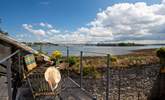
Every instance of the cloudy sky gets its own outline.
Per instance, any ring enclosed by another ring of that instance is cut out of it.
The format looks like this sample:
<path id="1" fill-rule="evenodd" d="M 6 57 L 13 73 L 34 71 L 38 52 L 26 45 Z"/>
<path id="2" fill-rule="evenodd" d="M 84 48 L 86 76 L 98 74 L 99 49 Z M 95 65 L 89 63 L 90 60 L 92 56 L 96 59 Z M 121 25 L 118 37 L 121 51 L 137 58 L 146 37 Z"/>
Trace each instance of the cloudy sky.
<path id="1" fill-rule="evenodd" d="M 126 42 L 149 43 L 165 43 L 165 0 L 1 0 L 0 7 L 1 7 L 0 12 L 0 18 L 2 19 L 2 23 L 0 25 L 3 30 L 8 31 L 11 36 L 21 41 L 28 41 L 26 42 L 35 41 L 45 41 L 55 43 L 94 43 L 102 41 L 109 42 Z"/>

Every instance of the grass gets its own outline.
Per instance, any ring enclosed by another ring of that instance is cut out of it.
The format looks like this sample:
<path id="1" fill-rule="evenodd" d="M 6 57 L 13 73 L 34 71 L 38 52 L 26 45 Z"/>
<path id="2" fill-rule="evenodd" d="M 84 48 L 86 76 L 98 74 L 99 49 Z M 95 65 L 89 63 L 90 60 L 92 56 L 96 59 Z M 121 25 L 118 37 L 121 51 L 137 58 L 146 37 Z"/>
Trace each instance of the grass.
<path id="1" fill-rule="evenodd" d="M 136 52 L 135 54 L 131 54 L 119 56 L 112 56 L 111 61 L 111 66 L 109 67 L 119 68 L 124 67 L 122 68 L 134 67 L 148 65 L 154 64 L 158 64 L 159 62 L 159 60 L 154 51 L 146 52 L 149 54 L 145 54 L 147 53 L 145 52 L 140 51 L 140 55 Z M 88 56 L 90 57 L 83 57 L 83 62 L 82 60 L 84 70 L 83 71 L 84 77 L 88 77 L 89 76 L 95 78 L 101 77 L 101 74 L 105 73 L 100 71 L 97 69 L 101 69 L 106 67 L 107 65 L 107 60 L 105 56 L 99 57 L 92 57 Z M 80 63 L 80 61 L 78 57 L 75 60 L 76 63 L 71 67 L 72 70 L 77 73 L 80 73 L 79 67 Z"/>

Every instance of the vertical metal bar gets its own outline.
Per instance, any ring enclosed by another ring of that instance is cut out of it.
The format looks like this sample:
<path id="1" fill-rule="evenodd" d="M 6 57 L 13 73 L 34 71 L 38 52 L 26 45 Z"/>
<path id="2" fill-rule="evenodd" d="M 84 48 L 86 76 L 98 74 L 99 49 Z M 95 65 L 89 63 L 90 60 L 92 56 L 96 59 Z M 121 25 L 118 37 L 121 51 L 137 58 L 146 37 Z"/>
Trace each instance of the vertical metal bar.
<path id="1" fill-rule="evenodd" d="M 8 93 L 9 99 L 7 100 L 12 100 L 12 89 L 11 91 L 12 87 L 11 76 L 11 63 L 10 59 L 6 60 L 8 61 L 7 64 L 7 75 L 8 89 Z"/>
<path id="2" fill-rule="evenodd" d="M 82 80 L 83 76 L 83 66 L 82 62 L 83 58 L 83 51 L 81 51 L 80 54 L 80 88 L 82 88 L 82 84 L 83 78 Z"/>
<path id="3" fill-rule="evenodd" d="M 69 47 L 67 45 L 67 75 L 69 78 Z"/>
<path id="4" fill-rule="evenodd" d="M 107 80 L 106 93 L 106 100 L 109 100 L 109 87 L 110 75 L 110 54 L 107 54 Z"/>
<path id="5" fill-rule="evenodd" d="M 120 94 L 121 88 L 120 90 L 121 86 L 121 68 L 119 68 L 119 77 L 118 90 L 118 100 L 120 100 Z"/>
<path id="6" fill-rule="evenodd" d="M 40 46 L 39 50 L 41 54 L 42 52 L 42 46 L 41 41 L 39 46 Z"/>

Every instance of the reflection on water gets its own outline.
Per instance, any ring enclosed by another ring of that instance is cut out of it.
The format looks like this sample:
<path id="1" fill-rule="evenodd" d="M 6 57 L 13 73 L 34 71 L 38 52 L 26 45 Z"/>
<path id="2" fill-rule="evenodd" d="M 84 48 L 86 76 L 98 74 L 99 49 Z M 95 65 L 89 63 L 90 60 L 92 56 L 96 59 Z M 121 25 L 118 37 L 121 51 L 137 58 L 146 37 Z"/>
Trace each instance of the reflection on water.
<path id="1" fill-rule="evenodd" d="M 71 55 L 78 56 L 80 55 L 80 51 L 85 51 L 84 54 L 84 56 L 104 56 L 104 54 L 95 54 L 98 53 L 105 53 L 105 55 L 109 53 L 112 55 L 120 55 L 127 54 L 131 52 L 133 50 L 145 49 L 158 48 L 162 47 L 162 45 L 156 45 L 142 46 L 138 46 L 122 47 L 118 46 L 118 47 L 99 46 L 79 46 L 75 45 L 77 46 L 69 46 L 69 54 Z M 43 47 L 42 45 L 42 50 L 48 53 L 48 54 L 52 54 L 50 53 L 55 50 L 60 50 L 63 54 L 65 57 L 67 48 L 63 46 L 56 46 L 44 45 Z M 32 46 L 33 49 L 38 50 L 39 50 L 39 46 Z M 94 53 L 95 52 L 97 53 Z"/>

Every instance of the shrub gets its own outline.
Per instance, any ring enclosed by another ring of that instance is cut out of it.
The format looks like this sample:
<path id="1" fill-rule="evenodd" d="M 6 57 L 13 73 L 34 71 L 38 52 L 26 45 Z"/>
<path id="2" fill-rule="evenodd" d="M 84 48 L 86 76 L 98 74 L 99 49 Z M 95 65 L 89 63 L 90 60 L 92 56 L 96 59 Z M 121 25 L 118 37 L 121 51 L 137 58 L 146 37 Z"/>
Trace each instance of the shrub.
<path id="1" fill-rule="evenodd" d="M 165 47 L 160 47 L 162 48 L 157 49 L 156 53 L 157 55 L 157 57 L 162 58 L 164 58 L 165 60 Z"/>
<path id="2" fill-rule="evenodd" d="M 157 57 L 161 58 L 160 59 L 160 62 L 163 64 L 165 64 L 165 47 L 160 47 L 162 48 L 157 49 L 156 53 Z"/>
<path id="3" fill-rule="evenodd" d="M 60 60 L 61 56 L 62 58 L 62 53 L 60 51 L 56 50 L 54 51 L 53 51 L 50 57 L 50 59 L 55 63 L 53 65 L 59 64 Z"/>
<path id="4" fill-rule="evenodd" d="M 53 59 L 58 59 L 62 57 L 62 53 L 60 51 L 56 50 L 52 52 L 51 57 Z"/>
<path id="5" fill-rule="evenodd" d="M 91 67 L 84 67 L 83 70 L 83 76 L 87 77 L 91 76 L 92 78 L 96 79 L 101 77 L 101 73 L 97 71 L 97 69 L 93 66 L 89 66 Z"/>
<path id="6" fill-rule="evenodd" d="M 87 76 L 91 74 L 89 73 L 92 73 L 92 68 L 90 67 L 84 67 L 83 70 L 83 76 Z"/>
<path id="7" fill-rule="evenodd" d="M 102 78 L 101 77 L 101 73 L 95 69 L 92 73 L 94 79 Z"/>
<path id="8" fill-rule="evenodd" d="M 112 57 L 109 59 L 113 62 L 117 62 L 117 57 Z"/>
<path id="9" fill-rule="evenodd" d="M 74 56 L 70 56 L 68 60 L 69 64 L 69 66 L 72 66 L 76 64 L 77 60 L 78 59 Z"/>

